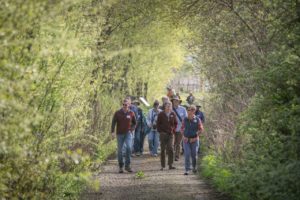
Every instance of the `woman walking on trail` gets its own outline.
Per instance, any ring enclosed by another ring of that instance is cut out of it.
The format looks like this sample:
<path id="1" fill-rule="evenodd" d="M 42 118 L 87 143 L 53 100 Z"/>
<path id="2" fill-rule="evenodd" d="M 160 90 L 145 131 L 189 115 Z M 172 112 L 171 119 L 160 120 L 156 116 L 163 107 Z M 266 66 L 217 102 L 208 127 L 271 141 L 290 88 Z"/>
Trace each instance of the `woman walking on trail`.
<path id="1" fill-rule="evenodd" d="M 184 175 L 188 175 L 189 171 L 191 170 L 190 165 L 190 158 L 192 158 L 192 162 L 193 172 L 195 173 L 197 172 L 196 163 L 196 158 L 198 146 L 199 134 L 203 131 L 203 127 L 201 121 L 198 117 L 195 116 L 196 107 L 192 104 L 188 109 L 188 116 L 184 119 L 182 124 L 181 131 L 183 135 L 183 142 L 185 161 L 185 171 Z"/>
<path id="2" fill-rule="evenodd" d="M 157 120 L 158 114 L 163 110 L 159 109 L 159 101 L 157 100 L 156 99 L 153 105 L 153 108 L 149 110 L 146 121 L 149 128 L 150 126 L 151 130 L 148 136 L 149 149 L 150 151 L 151 156 L 155 156 L 155 158 L 158 154 L 159 138 L 159 134 L 157 130 Z"/>
<path id="3" fill-rule="evenodd" d="M 164 170 L 166 161 L 165 160 L 165 155 L 167 150 L 169 170 L 170 169 L 176 169 L 173 165 L 173 142 L 175 130 L 177 125 L 177 121 L 175 113 L 172 110 L 172 103 L 167 101 L 164 105 L 164 111 L 159 113 L 158 115 L 157 124 L 157 128 L 160 135 L 161 151 L 161 157 L 160 155 L 161 163 L 161 170 Z"/>
<path id="4" fill-rule="evenodd" d="M 123 169 L 124 163 L 122 153 L 122 149 L 124 145 L 125 144 L 126 144 L 125 161 L 125 170 L 129 172 L 133 172 L 130 166 L 131 160 L 131 150 L 132 136 L 131 132 L 135 129 L 136 124 L 136 120 L 134 112 L 129 109 L 130 103 L 128 99 L 123 100 L 123 106 L 120 110 L 116 111 L 113 117 L 111 131 L 113 139 L 115 136 L 116 138 L 115 129 L 116 124 L 117 126 L 117 146 L 119 169 L 119 173 L 124 173 Z"/>

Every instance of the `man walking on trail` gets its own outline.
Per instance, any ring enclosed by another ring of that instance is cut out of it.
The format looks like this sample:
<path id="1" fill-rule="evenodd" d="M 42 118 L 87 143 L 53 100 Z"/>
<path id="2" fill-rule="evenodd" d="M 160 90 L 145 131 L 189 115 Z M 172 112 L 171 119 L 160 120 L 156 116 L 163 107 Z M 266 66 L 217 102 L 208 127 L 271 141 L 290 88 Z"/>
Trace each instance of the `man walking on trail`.
<path id="1" fill-rule="evenodd" d="M 186 100 L 189 105 L 192 105 L 195 100 L 195 98 L 192 93 L 191 91 L 190 93 Z"/>
<path id="2" fill-rule="evenodd" d="M 177 161 L 179 160 L 180 150 L 182 138 L 181 129 L 182 121 L 187 115 L 186 109 L 182 106 L 180 106 L 181 100 L 176 96 L 171 99 L 171 100 L 173 104 L 173 110 L 176 115 L 177 121 L 178 123 L 175 132 L 175 140 L 174 144 L 175 156 L 175 161 Z"/>
<path id="3" fill-rule="evenodd" d="M 133 105 L 135 105 L 136 106 L 138 110 L 138 114 L 136 115 L 136 119 L 137 123 L 134 134 L 134 151 L 136 156 L 140 156 L 141 152 L 142 152 L 141 145 L 142 133 L 144 128 L 143 125 L 144 117 L 142 109 L 139 107 L 140 103 L 138 100 L 134 100 L 136 101 L 133 101 Z"/>
<path id="4" fill-rule="evenodd" d="M 136 118 L 138 115 L 138 110 L 137 105 L 136 107 L 133 103 L 132 105 L 132 98 L 129 96 L 127 96 L 126 99 L 128 101 L 129 105 L 129 109 L 133 112 L 134 112 Z M 130 131 L 132 135 L 131 138 L 131 144 L 130 149 L 132 157 L 134 154 L 133 155 L 134 151 L 134 143 L 135 133 L 135 129 L 131 130 L 133 131 Z M 127 154 L 126 153 L 126 142 L 123 148 L 123 155 Z M 138 123 L 136 120 L 136 125 L 137 127 Z"/>
<path id="5" fill-rule="evenodd" d="M 126 144 L 125 161 L 125 170 L 129 172 L 133 172 L 130 166 L 131 160 L 130 161 L 131 148 L 132 136 L 131 132 L 135 129 L 136 124 L 136 120 L 134 112 L 129 109 L 130 104 L 128 99 L 123 100 L 123 106 L 120 110 L 116 111 L 113 117 L 111 129 L 112 137 L 116 137 L 115 131 L 115 127 L 117 124 L 117 137 L 118 157 L 119 169 L 119 173 L 124 173 L 123 169 L 124 163 L 122 153 L 122 149 L 124 145 L 125 144 Z"/>
<path id="6" fill-rule="evenodd" d="M 157 100 L 155 100 L 153 106 L 153 108 L 149 110 L 146 121 L 148 126 L 149 127 L 151 128 L 148 138 L 149 148 L 151 156 L 155 156 L 155 158 L 158 154 L 159 138 L 159 134 L 157 130 L 157 122 L 158 114 L 163 110 L 159 109 L 159 101 Z"/>
<path id="7" fill-rule="evenodd" d="M 204 114 L 200 109 L 201 107 L 198 102 L 196 105 L 196 110 L 195 115 L 201 120 L 202 126 L 205 122 L 205 118 Z M 200 154 L 200 140 L 198 140 L 198 154 Z"/>
<path id="8" fill-rule="evenodd" d="M 205 121 L 205 118 L 204 113 L 200 110 L 201 106 L 198 104 L 196 104 L 196 110 L 195 114 L 200 120 L 201 118 L 201 121 L 204 125 Z"/>
<path id="9" fill-rule="evenodd" d="M 165 89 L 167 89 L 167 97 L 170 99 L 174 96 L 176 95 L 175 89 L 173 89 L 173 88 L 169 86 Z"/>
<path id="10" fill-rule="evenodd" d="M 199 134 L 203 131 L 203 127 L 201 121 L 198 117 L 195 116 L 196 107 L 192 104 L 188 109 L 188 116 L 184 118 L 184 119 L 182 123 L 181 131 L 183 135 L 184 156 L 185 158 L 185 171 L 184 175 L 188 175 L 189 171 L 191 170 L 190 165 L 190 158 L 192 158 L 192 162 L 193 172 L 195 173 L 197 172 L 196 163 L 197 158 L 196 158 L 198 146 L 199 136 Z"/>
<path id="11" fill-rule="evenodd" d="M 157 124 L 157 128 L 160 135 L 161 151 L 161 157 L 160 155 L 161 163 L 161 170 L 164 170 L 166 161 L 165 160 L 165 155 L 167 150 L 169 170 L 170 169 L 176 169 L 173 165 L 173 143 L 174 135 L 177 124 L 176 114 L 172 111 L 172 103 L 167 101 L 164 105 L 164 111 L 159 113 L 158 115 Z"/>

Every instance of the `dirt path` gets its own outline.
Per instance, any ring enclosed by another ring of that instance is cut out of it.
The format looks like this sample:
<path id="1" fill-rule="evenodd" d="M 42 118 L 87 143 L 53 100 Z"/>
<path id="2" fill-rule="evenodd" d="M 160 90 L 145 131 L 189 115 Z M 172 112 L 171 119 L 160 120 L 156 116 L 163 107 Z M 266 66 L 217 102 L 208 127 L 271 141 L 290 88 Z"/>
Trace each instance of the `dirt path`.
<path id="1" fill-rule="evenodd" d="M 167 167 L 164 171 L 160 171 L 160 162 L 159 157 L 151 157 L 147 151 L 145 154 L 139 157 L 132 157 L 132 165 L 133 173 L 126 172 L 122 174 L 118 174 L 118 165 L 116 159 L 110 160 L 102 167 L 102 171 L 95 177 L 100 180 L 101 188 L 96 194 L 95 192 L 85 193 L 82 198 L 85 200 L 89 199 L 114 200 L 130 200 L 134 199 L 143 200 L 150 200 L 157 199 L 166 200 L 170 199 L 174 200 L 178 199 L 183 200 L 197 199 L 198 200 L 224 200 L 226 199 L 216 192 L 203 180 L 196 174 L 190 174 L 187 176 L 183 175 L 184 171 L 184 159 L 181 155 L 180 160 L 173 163 L 177 170 L 169 170 Z M 136 178 L 136 172 L 143 171 L 144 175 L 144 178 Z"/>

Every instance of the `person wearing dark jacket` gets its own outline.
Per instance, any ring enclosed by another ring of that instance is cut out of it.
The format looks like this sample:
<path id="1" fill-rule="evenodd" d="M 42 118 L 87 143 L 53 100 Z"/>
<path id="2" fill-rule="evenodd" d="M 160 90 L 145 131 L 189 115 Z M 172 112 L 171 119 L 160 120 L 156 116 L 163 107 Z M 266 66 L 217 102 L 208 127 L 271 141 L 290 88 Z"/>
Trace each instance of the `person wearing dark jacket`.
<path id="1" fill-rule="evenodd" d="M 167 150 L 169 170 L 170 169 L 176 169 L 173 165 L 173 145 L 174 135 L 177 124 L 176 114 L 172 111 L 172 103 L 170 102 L 165 102 L 164 105 L 164 111 L 163 111 L 158 114 L 157 123 L 157 129 L 160 135 L 161 155 L 160 157 L 161 161 L 161 169 L 162 171 L 165 167 L 165 162 L 166 164 L 165 157 L 166 152 Z"/>
<path id="2" fill-rule="evenodd" d="M 195 98 L 192 93 L 191 91 L 190 93 L 186 100 L 189 105 L 192 105 L 195 100 Z"/>
<path id="3" fill-rule="evenodd" d="M 205 121 L 205 117 L 203 112 L 200 110 L 201 107 L 198 102 L 196 105 L 196 110 L 195 114 L 201 121 L 202 125 L 204 125 Z M 198 154 L 200 154 L 200 140 L 198 140 Z"/>
<path id="4" fill-rule="evenodd" d="M 196 110 L 195 115 L 201 120 L 202 124 L 205 123 L 205 118 L 204 113 L 200 110 L 201 106 L 198 104 L 196 104 Z"/>
<path id="5" fill-rule="evenodd" d="M 142 152 L 141 140 L 145 138 L 142 136 L 144 127 L 144 115 L 142 109 L 139 107 L 140 103 L 138 100 L 134 100 L 136 101 L 133 101 L 133 106 L 134 104 L 137 108 L 138 112 L 136 117 L 137 125 L 135 129 L 134 136 L 134 148 L 133 150 L 136 156 L 140 156 Z"/>
<path id="6" fill-rule="evenodd" d="M 125 168 L 126 171 L 131 172 L 132 172 L 132 170 L 130 166 L 131 160 L 130 161 L 131 152 L 131 148 L 132 136 L 131 131 L 135 130 L 136 122 L 136 118 L 134 112 L 129 109 L 130 104 L 127 98 L 123 102 L 123 106 L 120 110 L 116 111 L 113 117 L 112 122 L 111 131 L 113 139 L 117 135 L 118 157 L 119 169 L 119 173 L 123 173 L 123 169 L 124 163 L 122 153 L 122 149 L 124 145 L 125 143 L 126 145 Z M 117 130 L 115 133 L 115 126 L 117 126 Z"/>

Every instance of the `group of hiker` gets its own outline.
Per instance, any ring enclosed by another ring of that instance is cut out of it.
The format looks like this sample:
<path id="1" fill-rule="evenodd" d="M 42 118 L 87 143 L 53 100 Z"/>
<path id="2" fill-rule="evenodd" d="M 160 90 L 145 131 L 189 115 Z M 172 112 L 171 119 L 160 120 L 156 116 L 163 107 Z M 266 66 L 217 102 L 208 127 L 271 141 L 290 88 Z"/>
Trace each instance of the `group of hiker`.
<path id="1" fill-rule="evenodd" d="M 148 139 L 150 155 L 156 157 L 158 156 L 159 145 L 160 147 L 160 152 L 161 170 L 166 169 L 166 153 L 168 157 L 168 168 L 171 170 L 176 168 L 173 165 L 174 161 L 178 161 L 180 157 L 181 149 L 184 154 L 185 162 L 185 170 L 184 174 L 188 175 L 190 171 L 197 172 L 196 157 L 200 150 L 200 145 L 199 136 L 203 130 L 203 124 L 205 121 L 204 114 L 200 109 L 201 105 L 193 105 L 195 98 L 191 92 L 187 99 L 188 106 L 181 106 L 182 101 L 178 93 L 177 94 L 173 88 L 167 87 L 168 92 L 166 96 L 162 97 L 162 104 L 157 100 L 154 101 L 153 108 L 150 109 L 145 117 L 141 108 L 139 107 L 140 103 L 136 100 L 132 102 L 131 97 L 126 97 L 123 101 L 122 108 L 114 113 L 112 124 L 112 136 L 117 138 L 118 152 L 119 173 L 123 173 L 124 169 L 129 172 L 132 172 L 131 165 L 131 156 L 139 156 L 143 154 L 144 150 L 144 142 L 146 135 L 148 135 Z M 192 169 L 190 166 L 190 159 L 192 159 Z M 123 158 L 125 156 L 125 164 Z M 115 126 L 118 129 L 115 131 Z"/>

